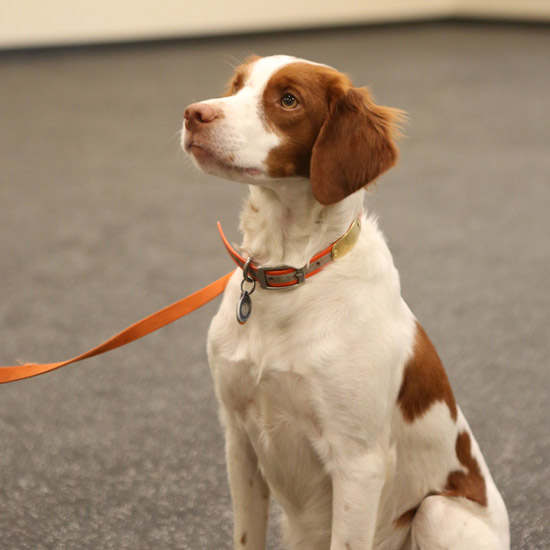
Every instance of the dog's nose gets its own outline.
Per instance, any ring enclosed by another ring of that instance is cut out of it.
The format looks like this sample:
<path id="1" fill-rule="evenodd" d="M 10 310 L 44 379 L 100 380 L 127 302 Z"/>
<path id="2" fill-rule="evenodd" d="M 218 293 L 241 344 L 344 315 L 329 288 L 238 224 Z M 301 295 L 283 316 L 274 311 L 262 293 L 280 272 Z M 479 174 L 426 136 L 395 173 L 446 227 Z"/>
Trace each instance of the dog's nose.
<path id="1" fill-rule="evenodd" d="M 204 103 L 193 103 L 186 108 L 184 115 L 185 125 L 188 130 L 193 130 L 203 124 L 211 122 L 216 119 L 218 115 L 215 109 L 211 105 Z"/>

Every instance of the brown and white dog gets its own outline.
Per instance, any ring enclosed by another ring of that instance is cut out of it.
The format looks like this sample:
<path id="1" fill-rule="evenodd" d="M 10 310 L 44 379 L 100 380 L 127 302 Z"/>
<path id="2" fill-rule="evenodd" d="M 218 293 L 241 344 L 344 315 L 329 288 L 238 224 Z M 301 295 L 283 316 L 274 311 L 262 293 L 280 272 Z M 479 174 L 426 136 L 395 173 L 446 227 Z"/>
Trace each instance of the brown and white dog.
<path id="1" fill-rule="evenodd" d="M 455 400 L 437 351 L 401 296 L 399 277 L 385 241 L 374 220 L 363 212 L 364 187 L 393 165 L 398 157 L 393 139 L 401 112 L 374 104 L 366 89 L 354 88 L 347 77 L 330 67 L 287 56 L 254 57 L 238 68 L 226 96 L 190 105 L 185 112 L 182 145 L 204 172 L 250 184 L 250 194 L 241 216 L 242 248 L 229 251 L 246 271 L 236 269 L 209 331 L 208 353 L 226 434 L 227 463 L 235 517 L 234 544 L 236 549 L 264 550 L 270 493 L 280 502 L 285 538 L 291 550 L 502 550 L 510 548 L 507 511 L 469 427 Z M 240 323 L 234 316 L 239 305 Z"/>

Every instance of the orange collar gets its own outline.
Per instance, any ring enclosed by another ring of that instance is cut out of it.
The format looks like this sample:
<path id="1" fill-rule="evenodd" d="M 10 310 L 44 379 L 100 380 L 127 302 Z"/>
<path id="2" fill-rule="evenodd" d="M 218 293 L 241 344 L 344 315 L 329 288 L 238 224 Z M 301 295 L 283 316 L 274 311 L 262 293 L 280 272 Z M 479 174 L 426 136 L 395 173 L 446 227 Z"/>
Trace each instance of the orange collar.
<path id="1" fill-rule="evenodd" d="M 220 222 L 216 223 L 223 242 L 229 254 L 234 261 L 243 271 L 244 279 L 258 282 L 263 289 L 272 290 L 282 290 L 296 287 L 306 282 L 308 278 L 318 273 L 329 263 L 347 254 L 354 246 L 360 233 L 360 218 L 356 218 L 342 237 L 311 258 L 307 264 L 300 268 L 285 265 L 273 267 L 259 266 L 251 258 L 245 259 L 231 246 L 223 232 Z"/>

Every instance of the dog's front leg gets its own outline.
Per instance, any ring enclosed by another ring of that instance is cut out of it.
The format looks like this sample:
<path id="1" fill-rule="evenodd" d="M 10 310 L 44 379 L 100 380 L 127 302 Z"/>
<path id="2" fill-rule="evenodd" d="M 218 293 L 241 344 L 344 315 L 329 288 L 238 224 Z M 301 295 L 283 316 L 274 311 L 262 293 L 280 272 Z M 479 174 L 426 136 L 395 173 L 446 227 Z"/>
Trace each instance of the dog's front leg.
<path id="1" fill-rule="evenodd" d="M 359 456 L 351 457 L 338 461 L 338 465 L 331 467 L 331 474 L 333 489 L 333 504 L 332 533 L 330 550 L 372 550 L 379 501 L 385 477 L 383 460 L 378 452 L 373 451 L 363 453 Z"/>
<path id="2" fill-rule="evenodd" d="M 229 480 L 233 504 L 234 516 L 234 548 L 241 550 L 265 550 L 269 503 L 269 490 L 258 467 L 258 460 L 247 435 L 237 426 L 229 423 L 226 434 L 226 450 Z"/>

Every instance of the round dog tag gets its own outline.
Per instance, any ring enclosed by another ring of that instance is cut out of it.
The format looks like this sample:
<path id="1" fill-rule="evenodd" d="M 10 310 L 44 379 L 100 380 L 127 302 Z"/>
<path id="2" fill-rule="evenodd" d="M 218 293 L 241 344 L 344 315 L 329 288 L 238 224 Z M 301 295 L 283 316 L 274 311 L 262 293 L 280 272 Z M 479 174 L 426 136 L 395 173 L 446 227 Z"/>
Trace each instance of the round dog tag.
<path id="1" fill-rule="evenodd" d="M 245 324 L 249 317 L 250 317 L 252 306 L 250 295 L 247 291 L 243 291 L 237 305 L 237 319 L 240 324 Z"/>

